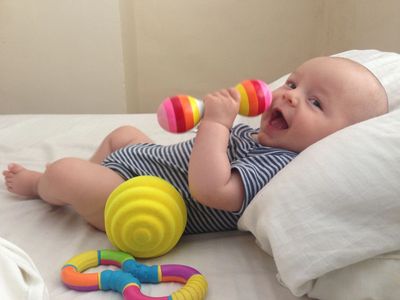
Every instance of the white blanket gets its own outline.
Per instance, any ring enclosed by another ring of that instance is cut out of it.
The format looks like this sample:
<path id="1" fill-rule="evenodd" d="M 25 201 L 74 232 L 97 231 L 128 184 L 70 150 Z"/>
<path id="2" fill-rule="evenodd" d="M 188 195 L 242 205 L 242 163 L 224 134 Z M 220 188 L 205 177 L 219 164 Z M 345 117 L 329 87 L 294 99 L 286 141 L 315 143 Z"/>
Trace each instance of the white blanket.
<path id="1" fill-rule="evenodd" d="M 0 235 L 23 249 L 32 259 L 43 278 L 52 300 L 88 299 L 121 300 L 122 296 L 114 292 L 79 292 L 70 290 L 63 285 L 60 279 L 60 269 L 66 261 L 76 254 L 93 249 L 113 248 L 105 234 L 94 229 L 83 221 L 77 214 L 67 207 L 53 207 L 37 199 L 22 199 L 6 191 L 4 185 L 0 181 Z M 194 133 L 176 135 L 167 133 L 158 126 L 155 114 L 137 114 L 133 115 L 0 115 L 0 170 L 4 169 L 9 162 L 16 162 L 39 171 L 43 169 L 46 163 L 67 156 L 86 158 L 90 156 L 105 135 L 118 126 L 129 124 L 139 127 L 156 141 L 165 144 L 186 139 Z M 173 250 L 164 256 L 140 262 L 151 264 L 184 264 L 194 267 L 204 274 L 209 284 L 207 300 L 216 300 L 227 299 L 231 300 L 248 299 L 291 300 L 297 299 L 276 280 L 276 268 L 272 258 L 256 246 L 254 239 L 250 234 L 241 232 L 218 233 L 184 236 Z M 179 284 L 168 283 L 159 285 L 145 284 L 141 287 L 145 294 L 153 297 L 167 295 L 179 288 Z M 1 279 L 0 299 L 27 299 L 23 297 L 3 297 L 4 287 L 11 288 L 8 282 L 15 280 L 7 271 Z"/>
<path id="2" fill-rule="evenodd" d="M 48 299 L 48 293 L 43 280 L 39 272 L 30 258 L 26 253 L 15 245 L 0 237 L 0 291 L 1 299 L 20 299 L 33 300 Z"/>

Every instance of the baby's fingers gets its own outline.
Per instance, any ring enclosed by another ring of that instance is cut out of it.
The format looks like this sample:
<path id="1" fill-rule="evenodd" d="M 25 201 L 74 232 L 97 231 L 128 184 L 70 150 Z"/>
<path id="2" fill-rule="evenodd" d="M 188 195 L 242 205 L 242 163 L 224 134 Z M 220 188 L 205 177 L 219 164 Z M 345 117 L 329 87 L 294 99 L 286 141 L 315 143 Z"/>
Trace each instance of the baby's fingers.
<path id="1" fill-rule="evenodd" d="M 240 94 L 237 90 L 236 88 L 232 87 L 230 88 L 228 88 L 227 91 L 229 94 L 231 98 L 232 98 L 238 102 L 240 101 Z"/>

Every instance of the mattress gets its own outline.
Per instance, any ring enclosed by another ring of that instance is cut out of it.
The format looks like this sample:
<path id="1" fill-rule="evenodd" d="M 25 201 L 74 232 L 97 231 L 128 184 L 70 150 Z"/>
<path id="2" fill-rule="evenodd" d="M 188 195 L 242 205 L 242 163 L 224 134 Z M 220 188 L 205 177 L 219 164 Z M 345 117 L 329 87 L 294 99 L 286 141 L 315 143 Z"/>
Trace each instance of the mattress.
<path id="1" fill-rule="evenodd" d="M 73 211 L 68 207 L 57 207 L 51 206 L 37 199 L 22 199 L 8 192 L 3 184 L 0 184 L 0 237 L 22 249 L 29 257 L 35 266 L 47 289 L 50 299 L 123 299 L 120 294 L 110 291 L 79 292 L 67 289 L 60 280 L 60 270 L 64 263 L 73 256 L 86 251 L 96 249 L 113 249 L 105 234 L 88 225 Z M 130 115 L 0 115 L 0 167 L 3 171 L 9 162 L 15 162 L 42 172 L 46 163 L 66 156 L 88 158 L 107 133 L 119 126 L 129 124 L 140 128 L 157 142 L 167 144 L 193 137 L 193 132 L 176 135 L 164 132 L 158 125 L 154 114 L 134 114 Z M 255 299 L 286 300 L 299 299 L 292 295 L 286 287 L 282 286 L 276 278 L 276 267 L 272 258 L 258 247 L 252 235 L 246 232 L 233 231 L 227 232 L 183 236 L 177 246 L 169 253 L 161 257 L 137 261 L 147 264 L 185 264 L 197 269 L 206 277 L 209 287 L 206 299 L 213 300 Z M 167 295 L 181 287 L 178 283 L 142 284 L 143 293 L 152 297 Z M 245 122 L 255 122 L 255 119 L 246 119 Z M 105 267 L 96 267 L 95 272 Z"/>

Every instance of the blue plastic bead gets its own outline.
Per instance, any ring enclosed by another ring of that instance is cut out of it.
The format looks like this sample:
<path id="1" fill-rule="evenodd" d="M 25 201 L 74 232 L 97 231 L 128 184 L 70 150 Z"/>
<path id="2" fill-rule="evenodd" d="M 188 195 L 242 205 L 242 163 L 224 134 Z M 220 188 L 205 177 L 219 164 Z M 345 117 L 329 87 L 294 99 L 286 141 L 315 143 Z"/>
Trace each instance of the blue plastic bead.
<path id="1" fill-rule="evenodd" d="M 159 277 L 158 276 L 158 265 L 149 266 L 141 264 L 133 260 L 128 260 L 123 263 L 122 268 L 123 271 L 128 272 L 138 279 L 140 282 L 145 283 L 159 283 L 160 281 Z"/>
<path id="2" fill-rule="evenodd" d="M 100 273 L 100 277 L 101 289 L 104 290 L 112 290 L 121 293 L 126 285 L 131 283 L 135 283 L 136 284 L 140 287 L 140 281 L 131 274 L 119 270 L 117 271 L 105 270 Z"/>

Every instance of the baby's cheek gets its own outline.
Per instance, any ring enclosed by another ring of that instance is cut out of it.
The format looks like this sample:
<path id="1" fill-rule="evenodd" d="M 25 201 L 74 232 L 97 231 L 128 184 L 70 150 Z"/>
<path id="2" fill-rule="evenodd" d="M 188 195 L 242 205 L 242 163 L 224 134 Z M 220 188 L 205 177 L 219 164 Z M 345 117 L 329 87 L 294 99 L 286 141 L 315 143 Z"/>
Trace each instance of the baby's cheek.
<path id="1" fill-rule="evenodd" d="M 263 123 L 267 122 L 268 117 L 269 113 L 267 109 L 266 111 L 264 111 L 261 115 L 260 121 L 260 125 Z"/>

